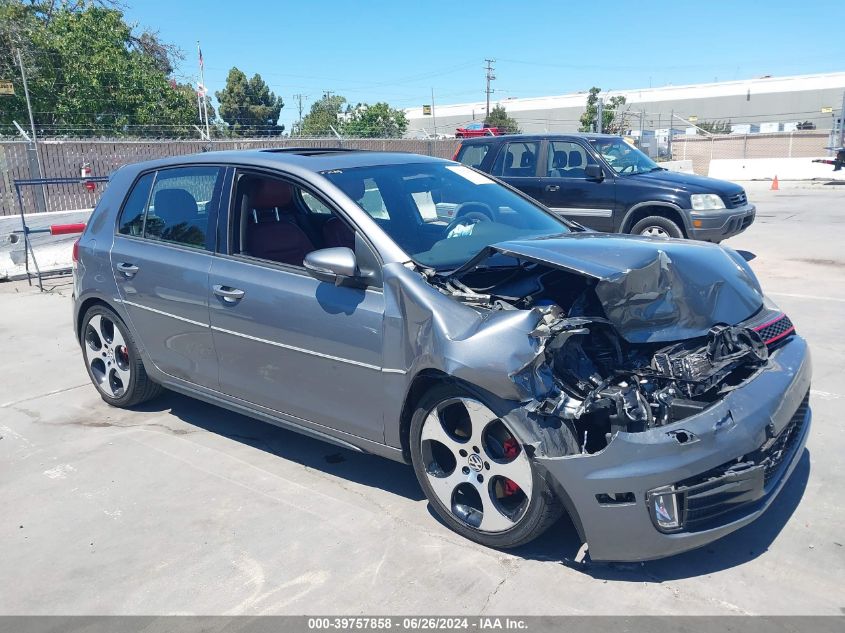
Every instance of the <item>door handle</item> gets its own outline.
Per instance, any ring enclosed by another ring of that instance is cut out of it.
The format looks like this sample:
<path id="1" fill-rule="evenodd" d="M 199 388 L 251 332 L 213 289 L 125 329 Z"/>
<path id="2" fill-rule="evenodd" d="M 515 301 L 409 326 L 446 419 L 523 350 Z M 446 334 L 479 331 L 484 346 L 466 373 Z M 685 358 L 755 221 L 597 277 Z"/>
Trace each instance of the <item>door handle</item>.
<path id="1" fill-rule="evenodd" d="M 245 294 L 244 290 L 221 285 L 213 285 L 213 291 L 215 295 L 230 303 L 234 303 L 242 299 Z"/>
<path id="2" fill-rule="evenodd" d="M 128 263 L 122 262 L 117 264 L 117 268 L 119 272 L 128 278 L 133 277 L 139 270 L 138 266 Z"/>
<path id="3" fill-rule="evenodd" d="M 560 187 L 559 185 L 548 185 L 545 187 L 545 191 L 550 192 L 555 192 L 559 191 Z"/>

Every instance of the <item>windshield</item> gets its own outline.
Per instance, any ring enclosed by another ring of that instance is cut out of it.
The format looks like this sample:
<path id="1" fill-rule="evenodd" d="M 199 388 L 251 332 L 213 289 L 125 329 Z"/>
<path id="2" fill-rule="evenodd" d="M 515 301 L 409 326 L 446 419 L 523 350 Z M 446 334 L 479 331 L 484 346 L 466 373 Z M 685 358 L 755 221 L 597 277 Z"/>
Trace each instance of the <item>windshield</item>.
<path id="1" fill-rule="evenodd" d="M 418 263 L 442 271 L 458 268 L 487 246 L 505 240 L 562 234 L 570 231 L 565 223 L 538 206 L 487 177 L 462 165 L 453 163 L 420 163 L 373 166 L 321 172 L 325 177 L 341 189 L 365 211 L 404 250 Z M 512 264 L 514 260 L 501 256 L 502 264 Z"/>
<path id="2" fill-rule="evenodd" d="M 657 164 L 639 150 L 620 138 L 591 139 L 590 143 L 594 148 L 617 174 L 635 174 L 648 172 L 661 169 Z"/>

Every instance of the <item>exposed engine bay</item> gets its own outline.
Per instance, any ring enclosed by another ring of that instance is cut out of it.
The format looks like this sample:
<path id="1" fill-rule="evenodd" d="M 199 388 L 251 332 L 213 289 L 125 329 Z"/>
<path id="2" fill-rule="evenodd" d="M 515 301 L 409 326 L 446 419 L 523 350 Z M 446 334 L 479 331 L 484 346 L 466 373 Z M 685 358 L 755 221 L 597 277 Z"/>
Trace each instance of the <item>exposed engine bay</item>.
<path id="1" fill-rule="evenodd" d="M 601 281 L 534 262 L 519 261 L 515 266 L 477 267 L 457 275 L 431 276 L 429 281 L 443 293 L 483 311 L 536 309 L 542 316 L 531 336 L 541 343 L 533 371 L 550 371 L 555 388 L 531 405 L 536 413 L 569 419 L 582 453 L 594 453 L 603 449 L 618 432 L 636 433 L 673 423 L 700 412 L 755 374 L 768 361 L 768 347 L 755 329 L 718 322 L 699 336 L 668 341 L 629 341 L 621 333 L 616 323 L 609 319 L 596 287 Z M 648 308 L 640 294 L 629 298 Z M 678 437 L 679 442 L 692 441 L 696 438 Z"/>

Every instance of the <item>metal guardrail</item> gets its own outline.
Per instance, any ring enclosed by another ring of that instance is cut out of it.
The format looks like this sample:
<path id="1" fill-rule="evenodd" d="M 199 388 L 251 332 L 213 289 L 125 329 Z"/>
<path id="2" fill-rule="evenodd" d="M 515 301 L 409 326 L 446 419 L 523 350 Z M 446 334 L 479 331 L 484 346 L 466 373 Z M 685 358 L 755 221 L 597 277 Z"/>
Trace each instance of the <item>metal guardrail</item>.
<path id="1" fill-rule="evenodd" d="M 43 279 L 48 276 L 68 273 L 69 269 L 61 269 L 43 273 L 39 268 L 33 247 L 29 235 L 39 233 L 48 233 L 52 235 L 64 235 L 83 232 L 86 225 L 82 223 L 50 225 L 46 228 L 33 229 L 27 225 L 22 192 L 22 188 L 29 187 L 65 184 L 83 184 L 89 191 L 93 191 L 98 183 L 107 183 L 110 178 L 103 176 L 90 176 L 86 177 L 60 178 L 15 179 L 13 182 L 15 188 L 22 229 L 11 232 L 13 238 L 18 234 L 22 234 L 24 241 L 24 260 L 28 284 L 32 286 L 32 276 L 29 265 L 29 260 L 31 256 L 40 291 L 43 291 Z"/>

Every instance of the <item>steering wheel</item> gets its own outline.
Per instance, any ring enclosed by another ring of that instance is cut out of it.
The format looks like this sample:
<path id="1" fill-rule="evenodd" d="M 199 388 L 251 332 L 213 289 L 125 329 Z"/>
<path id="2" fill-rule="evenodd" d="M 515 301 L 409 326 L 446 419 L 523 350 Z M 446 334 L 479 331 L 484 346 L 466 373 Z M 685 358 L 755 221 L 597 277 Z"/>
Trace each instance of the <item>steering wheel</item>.
<path id="1" fill-rule="evenodd" d="M 487 214 L 480 211 L 470 211 L 465 213 L 460 217 L 456 217 L 450 222 L 445 231 L 447 236 L 451 233 L 453 229 L 462 224 L 476 224 L 480 222 L 491 222 L 492 220 Z"/>
<path id="2" fill-rule="evenodd" d="M 634 163 L 630 163 L 619 169 L 619 173 L 622 174 L 627 173 L 625 172 L 629 171 L 632 173 L 634 173 L 636 169 L 636 165 Z"/>

